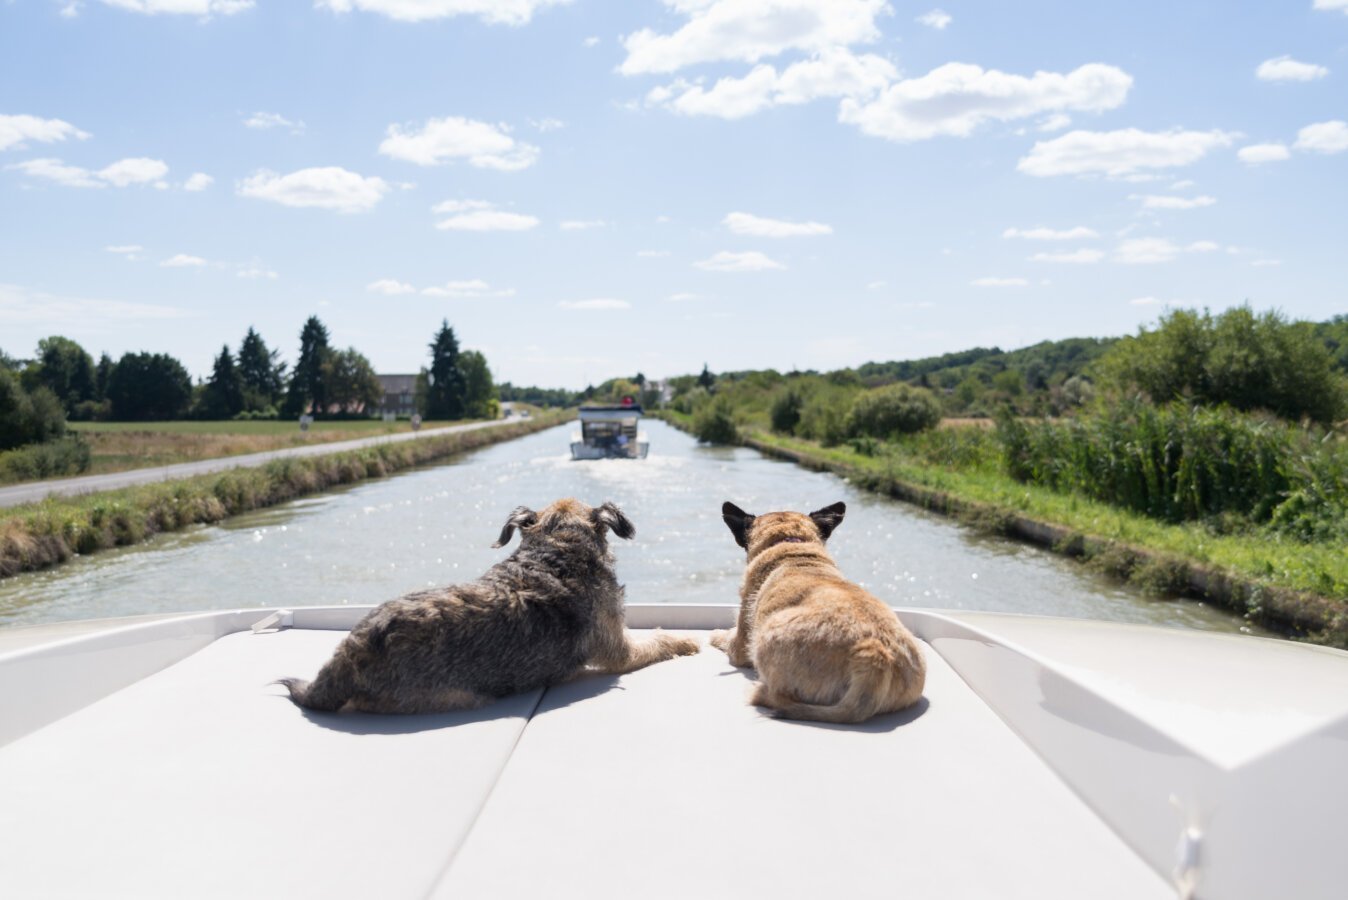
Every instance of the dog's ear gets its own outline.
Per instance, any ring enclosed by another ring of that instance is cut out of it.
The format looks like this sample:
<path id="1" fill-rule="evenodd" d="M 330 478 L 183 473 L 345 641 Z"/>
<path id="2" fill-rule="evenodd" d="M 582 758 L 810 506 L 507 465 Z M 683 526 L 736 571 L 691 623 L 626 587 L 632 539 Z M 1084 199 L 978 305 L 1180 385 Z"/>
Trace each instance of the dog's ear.
<path id="1" fill-rule="evenodd" d="M 843 520 L 846 510 L 845 502 L 840 501 L 831 505 L 810 513 L 810 517 L 820 531 L 823 540 L 827 541 L 833 531 Z"/>
<path id="2" fill-rule="evenodd" d="M 617 506 L 611 502 L 606 502 L 592 512 L 596 528 L 601 529 L 608 527 L 618 538 L 631 539 L 635 536 L 635 529 L 633 524 Z"/>
<path id="3" fill-rule="evenodd" d="M 745 512 L 731 502 L 727 501 L 722 505 L 722 517 L 740 547 L 747 549 L 747 536 L 755 517 Z"/>
<path id="4" fill-rule="evenodd" d="M 525 506 L 520 506 L 513 511 L 503 527 L 499 537 L 493 548 L 500 548 L 509 543 L 516 528 L 523 528 L 534 524 L 537 520 L 537 514 Z"/>

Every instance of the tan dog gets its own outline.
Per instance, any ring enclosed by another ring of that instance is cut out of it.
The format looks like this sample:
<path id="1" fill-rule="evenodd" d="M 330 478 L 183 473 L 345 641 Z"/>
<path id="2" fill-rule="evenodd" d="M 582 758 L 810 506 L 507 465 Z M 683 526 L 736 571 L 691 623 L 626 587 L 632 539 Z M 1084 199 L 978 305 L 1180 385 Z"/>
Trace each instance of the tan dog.
<path id="1" fill-rule="evenodd" d="M 808 515 L 781 511 L 754 517 L 727 501 L 723 506 L 723 519 L 748 555 L 737 628 L 711 633 L 711 645 L 725 651 L 735 667 L 754 666 L 760 679 L 749 701 L 788 718 L 847 723 L 858 723 L 878 714 L 903 709 L 919 700 L 925 683 L 925 659 L 915 637 L 900 623 L 894 611 L 873 595 L 843 577 L 823 545 L 845 516 L 845 503 L 839 502 Z"/>

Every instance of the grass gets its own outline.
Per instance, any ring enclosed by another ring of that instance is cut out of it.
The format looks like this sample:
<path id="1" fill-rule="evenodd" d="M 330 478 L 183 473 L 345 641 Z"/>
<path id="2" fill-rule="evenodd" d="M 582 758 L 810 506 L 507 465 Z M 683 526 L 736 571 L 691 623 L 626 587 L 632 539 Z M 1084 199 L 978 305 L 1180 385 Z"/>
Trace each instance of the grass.
<path id="1" fill-rule="evenodd" d="M 379 420 L 315 421 L 307 432 L 301 432 L 296 422 L 275 420 L 240 420 L 236 421 L 187 421 L 132 423 L 73 422 L 67 425 L 90 445 L 91 464 L 83 474 L 103 474 L 324 443 L 411 432 L 410 423 L 404 421 L 387 423 Z M 423 424 L 423 430 L 462 423 L 428 422 Z"/>
<path id="2" fill-rule="evenodd" d="M 848 446 L 825 448 L 815 442 L 754 429 L 741 429 L 742 441 L 769 452 L 776 451 L 804 465 L 844 475 L 863 487 L 900 497 L 989 530 L 1033 539 L 1063 553 L 1086 557 L 1094 567 L 1158 591 L 1202 583 L 1213 598 L 1265 625 L 1299 632 L 1320 643 L 1348 647 L 1348 548 L 1341 543 L 1310 543 L 1266 533 L 1217 534 L 1201 522 L 1170 524 L 1096 500 L 1016 481 L 1001 468 L 995 454 L 969 447 L 968 442 L 948 439 L 961 430 L 928 432 L 914 440 L 885 446 L 874 455 L 865 455 Z M 688 431 L 692 417 L 663 412 L 666 420 Z"/>
<path id="3" fill-rule="evenodd" d="M 570 419 L 570 412 L 547 412 L 512 424 L 305 458 L 281 458 L 260 466 L 152 485 L 68 498 L 53 498 L 0 511 L 0 578 L 48 567 L 80 554 L 137 543 L 161 532 L 177 530 L 193 524 L 217 522 L 234 514 L 278 504 L 340 484 L 349 484 L 551 427 Z"/>

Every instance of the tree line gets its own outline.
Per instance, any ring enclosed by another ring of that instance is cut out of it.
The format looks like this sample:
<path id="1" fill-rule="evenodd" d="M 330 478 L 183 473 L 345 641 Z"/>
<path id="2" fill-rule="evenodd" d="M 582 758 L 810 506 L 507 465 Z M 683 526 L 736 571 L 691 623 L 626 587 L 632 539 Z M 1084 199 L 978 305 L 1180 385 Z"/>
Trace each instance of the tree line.
<path id="1" fill-rule="evenodd" d="M 371 362 L 354 348 L 333 348 L 327 327 L 314 315 L 302 325 L 298 360 L 291 369 L 251 326 L 234 352 L 227 343 L 215 357 L 209 377 L 196 385 L 181 362 L 167 353 L 127 352 L 115 361 L 105 352 L 96 361 L 78 342 L 59 335 L 40 339 L 32 359 L 17 359 L 0 350 L 0 450 L 49 440 L 64 433 L 66 420 L 161 421 L 189 418 L 212 420 L 293 417 L 308 413 L 319 417 L 362 417 L 378 413 L 385 395 Z M 416 410 L 428 419 L 494 418 L 498 409 L 495 385 L 485 357 L 477 351 L 461 350 L 452 328 L 445 320 L 429 345 L 431 361 L 417 376 Z"/>

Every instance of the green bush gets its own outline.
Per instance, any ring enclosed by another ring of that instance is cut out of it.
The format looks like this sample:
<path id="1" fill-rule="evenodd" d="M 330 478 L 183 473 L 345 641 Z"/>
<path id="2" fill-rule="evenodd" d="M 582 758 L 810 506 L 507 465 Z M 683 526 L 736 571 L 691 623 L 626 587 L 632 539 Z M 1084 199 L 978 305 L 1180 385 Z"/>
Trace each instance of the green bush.
<path id="1" fill-rule="evenodd" d="M 69 436 L 39 444 L 33 444 L 0 453 L 0 483 L 8 483 L 42 479 L 77 474 L 87 471 L 91 461 L 91 449 L 77 434 Z"/>
<path id="2" fill-rule="evenodd" d="M 38 444 L 64 435 L 66 424 L 65 412 L 57 396 L 47 387 L 39 386 L 30 391 L 25 390 L 17 378 L 8 370 L 0 368 L 0 451 L 31 444 Z"/>
<path id="3" fill-rule="evenodd" d="M 770 411 L 770 417 L 771 429 L 775 432 L 785 434 L 793 434 L 800 421 L 804 401 L 800 392 L 793 388 L 789 388 L 774 399 Z"/>
<path id="4" fill-rule="evenodd" d="M 903 384 L 893 384 L 864 392 L 855 398 L 846 417 L 845 428 L 849 437 L 871 437 L 888 441 L 899 435 L 914 433 L 934 428 L 941 420 L 941 405 L 928 390 Z"/>
<path id="5" fill-rule="evenodd" d="M 1312 325 L 1287 321 L 1281 314 L 1271 311 L 1257 315 L 1246 305 L 1216 315 L 1179 309 L 1163 317 L 1154 331 L 1141 330 L 1138 336 L 1120 341 L 1101 361 L 1101 370 L 1107 382 L 1123 391 L 1142 391 L 1158 404 L 1179 400 L 1207 405 L 1225 404 L 1242 411 L 1266 410 L 1291 421 L 1306 419 L 1328 425 L 1348 415 L 1348 385 L 1334 369 L 1334 359 Z"/>
<path id="6" fill-rule="evenodd" d="M 738 443 L 739 438 L 738 429 L 734 420 L 730 404 L 723 398 L 718 398 L 708 403 L 704 403 L 693 416 L 692 429 L 699 440 L 707 443 L 731 445 Z"/>

